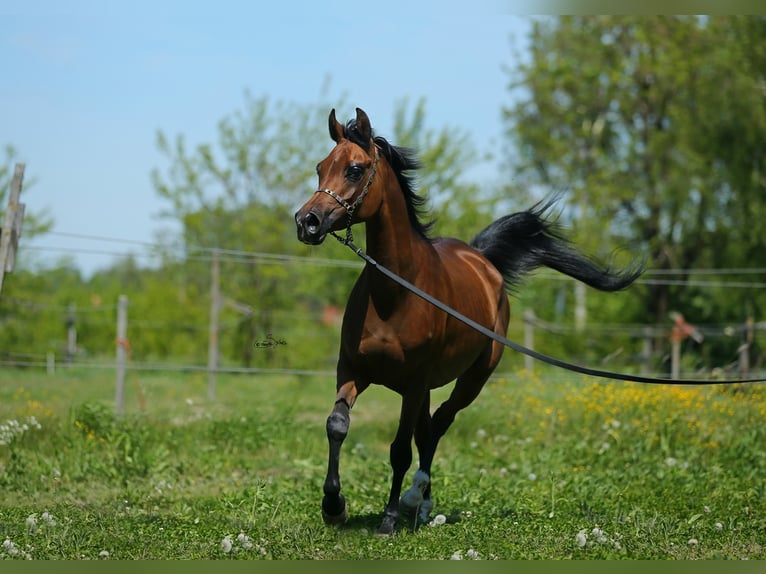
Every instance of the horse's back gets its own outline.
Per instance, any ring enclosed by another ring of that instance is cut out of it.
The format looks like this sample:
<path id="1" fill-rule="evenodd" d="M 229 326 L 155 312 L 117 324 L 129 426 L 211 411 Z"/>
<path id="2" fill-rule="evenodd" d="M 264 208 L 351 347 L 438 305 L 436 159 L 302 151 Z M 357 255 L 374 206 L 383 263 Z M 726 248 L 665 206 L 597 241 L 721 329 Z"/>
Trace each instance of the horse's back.
<path id="1" fill-rule="evenodd" d="M 502 276 L 495 266 L 478 251 L 459 239 L 451 238 L 439 238 L 433 241 L 433 245 L 439 257 L 441 266 L 446 274 L 458 299 L 470 299 L 478 302 L 478 299 L 486 299 L 492 306 L 496 305 L 501 298 L 505 298 L 504 281 Z"/>

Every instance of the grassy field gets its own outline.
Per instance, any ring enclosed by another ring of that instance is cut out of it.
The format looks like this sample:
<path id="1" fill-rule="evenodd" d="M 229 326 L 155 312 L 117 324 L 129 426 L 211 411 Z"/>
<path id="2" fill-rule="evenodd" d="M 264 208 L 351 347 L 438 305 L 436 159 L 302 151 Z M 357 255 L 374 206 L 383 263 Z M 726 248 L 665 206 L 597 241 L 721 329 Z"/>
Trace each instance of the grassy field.
<path id="1" fill-rule="evenodd" d="M 766 559 L 766 387 L 717 388 L 651 387 L 591 380 L 559 372 L 543 375 L 520 374 L 491 382 L 474 405 L 460 415 L 441 445 L 433 471 L 434 523 L 416 527 L 406 523 L 389 539 L 375 536 L 389 487 L 388 448 L 398 416 L 398 396 L 382 389 L 370 389 L 357 402 L 341 461 L 342 487 L 350 506 L 351 520 L 342 528 L 326 528 L 319 511 L 326 456 L 324 422 L 334 400 L 333 381 L 301 377 L 219 376 L 217 401 L 208 401 L 205 375 L 140 373 L 128 382 L 126 415 L 118 419 L 113 414 L 114 378 L 112 371 L 60 371 L 55 374 L 0 369 L 0 559 L 314 559 L 528 559 L 546 558 L 697 559 Z M 139 404 L 139 385 L 146 407 Z"/>

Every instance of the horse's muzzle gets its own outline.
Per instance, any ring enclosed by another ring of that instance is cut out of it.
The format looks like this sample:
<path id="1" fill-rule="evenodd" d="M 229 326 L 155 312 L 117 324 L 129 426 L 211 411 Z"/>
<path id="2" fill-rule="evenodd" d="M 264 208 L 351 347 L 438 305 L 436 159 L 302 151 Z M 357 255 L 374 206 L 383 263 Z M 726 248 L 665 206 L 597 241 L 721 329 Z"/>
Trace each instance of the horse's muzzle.
<path id="1" fill-rule="evenodd" d="M 295 215 L 297 231 L 297 237 L 301 242 L 312 245 L 318 245 L 322 243 L 326 237 L 327 231 L 322 229 L 322 222 L 318 215 L 312 211 L 303 214 L 301 209 Z"/>

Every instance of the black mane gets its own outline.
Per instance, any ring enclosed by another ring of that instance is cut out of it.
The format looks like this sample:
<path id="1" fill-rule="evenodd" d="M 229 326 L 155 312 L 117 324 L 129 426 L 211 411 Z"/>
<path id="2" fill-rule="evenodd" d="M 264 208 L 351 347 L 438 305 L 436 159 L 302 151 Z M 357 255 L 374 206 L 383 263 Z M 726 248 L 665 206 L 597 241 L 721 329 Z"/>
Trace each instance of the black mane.
<path id="1" fill-rule="evenodd" d="M 430 240 L 430 231 L 433 225 L 433 221 L 423 221 L 427 211 L 426 207 L 427 198 L 415 192 L 416 187 L 414 171 L 422 167 L 414 149 L 392 145 L 384 138 L 380 136 L 375 136 L 373 131 L 373 141 L 394 171 L 405 199 L 409 221 L 412 228 L 420 237 L 426 240 Z M 369 141 L 365 141 L 361 136 L 356 128 L 356 120 L 350 120 L 344 128 L 344 136 L 370 153 Z"/>

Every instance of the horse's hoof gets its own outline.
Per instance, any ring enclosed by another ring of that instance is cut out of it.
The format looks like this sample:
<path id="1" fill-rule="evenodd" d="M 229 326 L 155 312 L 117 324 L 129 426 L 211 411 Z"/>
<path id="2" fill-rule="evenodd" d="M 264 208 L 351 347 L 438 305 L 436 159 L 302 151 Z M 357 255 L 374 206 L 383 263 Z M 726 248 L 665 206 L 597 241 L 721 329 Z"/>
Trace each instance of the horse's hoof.
<path id="1" fill-rule="evenodd" d="M 345 508 L 340 514 L 336 515 L 331 515 L 327 514 L 323 509 L 322 511 L 322 517 L 325 524 L 331 526 L 340 526 L 346 523 L 348 519 L 348 512 Z"/>
<path id="2" fill-rule="evenodd" d="M 348 519 L 348 512 L 346 503 L 343 495 L 338 495 L 338 499 L 332 504 L 326 495 L 322 501 L 322 517 L 325 524 L 330 525 L 337 526 L 345 524 Z"/>
<path id="3" fill-rule="evenodd" d="M 385 537 L 389 536 L 393 534 L 396 523 L 396 518 L 392 516 L 386 515 L 383 519 L 382 523 L 377 532 L 377 536 Z"/>

